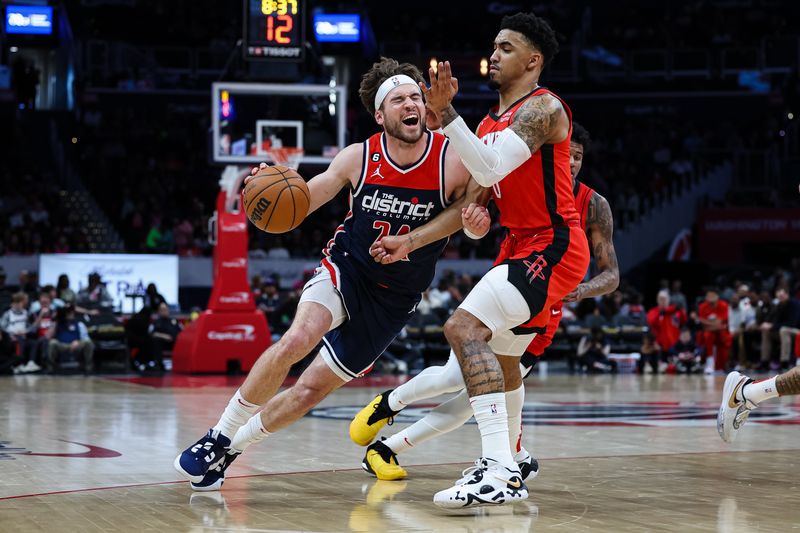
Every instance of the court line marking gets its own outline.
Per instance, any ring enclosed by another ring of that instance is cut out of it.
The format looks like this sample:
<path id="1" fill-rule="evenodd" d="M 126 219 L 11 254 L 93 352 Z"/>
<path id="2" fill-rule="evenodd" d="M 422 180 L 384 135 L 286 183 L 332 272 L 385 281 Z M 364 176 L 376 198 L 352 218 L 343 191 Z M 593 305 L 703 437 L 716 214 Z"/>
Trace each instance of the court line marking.
<path id="1" fill-rule="evenodd" d="M 539 461 L 556 461 L 590 459 L 609 459 L 655 457 L 666 457 L 692 455 L 730 454 L 759 453 L 771 453 L 794 452 L 800 451 L 799 449 L 746 450 L 729 450 L 690 452 L 616 455 L 579 456 L 571 457 L 556 457 L 538 458 Z M 96 491 L 138 487 L 148 487 L 189 483 L 187 479 L 182 480 L 96 487 L 26 494 L 0 497 L 0 502 L 7 500 Z M 227 477 L 226 479 L 235 479 L 323 473 L 362 471 L 362 468 L 333 468 L 335 469 L 300 471 L 247 474 Z M 472 463 L 463 462 L 415 464 L 404 465 L 405 468 L 429 467 L 434 466 L 444 466 L 467 465 Z"/>

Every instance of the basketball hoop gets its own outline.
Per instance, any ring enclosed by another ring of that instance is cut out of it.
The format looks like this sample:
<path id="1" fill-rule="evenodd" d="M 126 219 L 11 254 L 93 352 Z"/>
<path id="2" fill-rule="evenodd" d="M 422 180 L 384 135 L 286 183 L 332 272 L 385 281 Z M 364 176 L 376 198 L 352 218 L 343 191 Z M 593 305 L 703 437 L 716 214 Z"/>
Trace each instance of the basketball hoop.
<path id="1" fill-rule="evenodd" d="M 274 148 L 265 149 L 264 153 L 269 161 L 276 165 L 288 167 L 297 170 L 299 164 L 304 154 L 304 149 L 299 147 L 272 147 Z"/>

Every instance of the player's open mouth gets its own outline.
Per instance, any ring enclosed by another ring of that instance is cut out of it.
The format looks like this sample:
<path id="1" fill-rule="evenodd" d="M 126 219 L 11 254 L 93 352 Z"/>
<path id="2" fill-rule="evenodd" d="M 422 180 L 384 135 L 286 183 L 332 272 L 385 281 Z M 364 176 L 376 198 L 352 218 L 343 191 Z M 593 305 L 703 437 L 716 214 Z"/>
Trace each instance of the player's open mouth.
<path id="1" fill-rule="evenodd" d="M 410 126 L 416 126 L 419 122 L 419 117 L 416 115 L 411 115 L 402 119 L 402 121 L 405 125 Z"/>

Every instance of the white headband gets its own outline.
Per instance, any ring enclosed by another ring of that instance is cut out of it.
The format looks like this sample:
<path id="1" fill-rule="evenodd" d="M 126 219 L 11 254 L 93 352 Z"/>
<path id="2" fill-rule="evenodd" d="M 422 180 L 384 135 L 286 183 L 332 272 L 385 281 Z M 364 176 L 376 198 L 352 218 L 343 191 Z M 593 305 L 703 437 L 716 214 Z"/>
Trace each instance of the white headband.
<path id="1" fill-rule="evenodd" d="M 400 85 L 410 84 L 415 86 L 419 91 L 419 87 L 416 81 L 407 75 L 400 74 L 391 77 L 385 80 L 380 86 L 375 97 L 375 110 L 379 109 L 389 92 Z"/>

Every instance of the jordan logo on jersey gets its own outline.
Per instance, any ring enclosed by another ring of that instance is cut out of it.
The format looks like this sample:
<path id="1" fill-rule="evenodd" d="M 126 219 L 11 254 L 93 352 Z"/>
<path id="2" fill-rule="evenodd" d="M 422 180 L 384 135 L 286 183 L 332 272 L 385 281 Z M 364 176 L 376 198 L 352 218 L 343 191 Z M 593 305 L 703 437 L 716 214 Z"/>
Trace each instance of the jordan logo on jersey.
<path id="1" fill-rule="evenodd" d="M 546 279 L 543 273 L 543 269 L 547 266 L 547 262 L 542 255 L 536 256 L 536 260 L 532 262 L 527 260 L 523 261 L 523 263 L 527 268 L 526 273 L 529 283 L 533 283 L 534 279 L 537 278 L 544 280 Z"/>
<path id="2" fill-rule="evenodd" d="M 371 177 L 377 176 L 381 178 L 382 179 L 384 179 L 384 176 L 380 173 L 381 165 L 380 163 L 377 168 L 370 176 Z"/>

